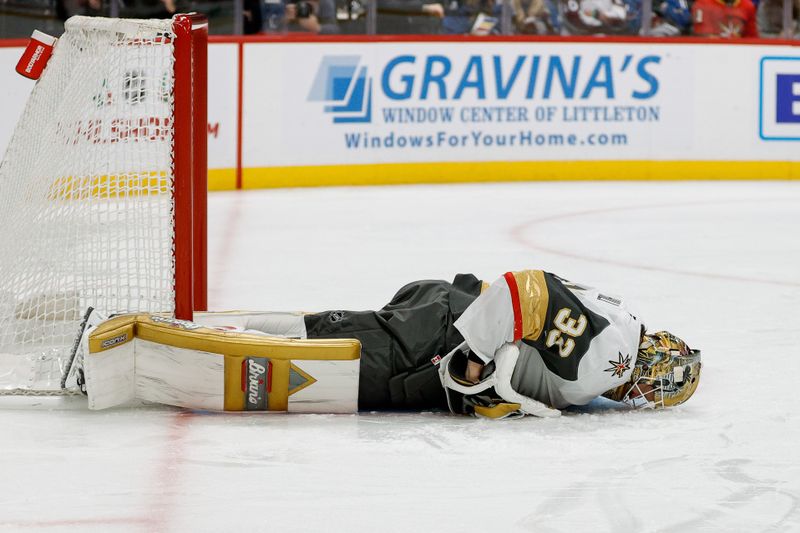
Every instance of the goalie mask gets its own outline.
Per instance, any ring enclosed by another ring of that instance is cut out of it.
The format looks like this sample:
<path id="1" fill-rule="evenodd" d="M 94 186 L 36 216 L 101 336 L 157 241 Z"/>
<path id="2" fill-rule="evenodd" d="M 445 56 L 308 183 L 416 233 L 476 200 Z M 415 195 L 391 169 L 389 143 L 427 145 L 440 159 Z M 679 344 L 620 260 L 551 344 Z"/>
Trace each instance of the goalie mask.
<path id="1" fill-rule="evenodd" d="M 695 391 L 698 386 L 701 366 L 701 351 L 690 349 L 686 343 L 669 332 L 662 331 L 651 334 L 643 334 L 631 380 L 613 391 L 608 395 L 611 399 L 623 402 L 635 408 L 660 408 L 678 405 L 686 401 Z"/>

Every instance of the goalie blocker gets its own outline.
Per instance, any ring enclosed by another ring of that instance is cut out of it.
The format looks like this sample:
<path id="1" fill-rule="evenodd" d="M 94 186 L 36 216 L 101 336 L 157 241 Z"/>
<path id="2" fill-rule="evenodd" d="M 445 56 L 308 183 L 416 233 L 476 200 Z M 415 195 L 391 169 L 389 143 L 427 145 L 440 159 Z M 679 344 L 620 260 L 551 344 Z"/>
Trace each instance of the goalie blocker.
<path id="1" fill-rule="evenodd" d="M 90 409 L 103 409 L 140 400 L 189 408 L 222 411 L 276 411 L 308 413 L 352 413 L 358 411 L 358 395 L 360 342 L 350 339 L 302 340 L 267 336 L 256 333 L 219 329 L 156 315 L 122 315 L 86 328 L 82 337 L 73 373 L 82 365 Z M 92 316 L 86 323 L 98 322 Z"/>

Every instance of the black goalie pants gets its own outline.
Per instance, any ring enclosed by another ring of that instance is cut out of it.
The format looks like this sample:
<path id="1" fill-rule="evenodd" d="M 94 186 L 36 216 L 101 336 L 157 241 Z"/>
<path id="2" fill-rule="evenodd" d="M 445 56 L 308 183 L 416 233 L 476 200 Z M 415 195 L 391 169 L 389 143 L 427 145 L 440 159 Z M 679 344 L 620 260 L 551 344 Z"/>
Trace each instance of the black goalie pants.
<path id="1" fill-rule="evenodd" d="M 362 343 L 359 390 L 359 409 L 364 410 L 405 410 L 446 409 L 446 398 L 438 377 L 437 367 L 430 360 L 437 355 L 443 356 L 464 341 L 452 324 L 481 292 L 481 282 L 471 274 L 460 274 L 450 283 L 439 280 L 428 280 L 412 282 L 401 288 L 388 304 L 378 311 L 330 311 L 306 315 L 305 322 L 308 338 L 356 338 Z"/>

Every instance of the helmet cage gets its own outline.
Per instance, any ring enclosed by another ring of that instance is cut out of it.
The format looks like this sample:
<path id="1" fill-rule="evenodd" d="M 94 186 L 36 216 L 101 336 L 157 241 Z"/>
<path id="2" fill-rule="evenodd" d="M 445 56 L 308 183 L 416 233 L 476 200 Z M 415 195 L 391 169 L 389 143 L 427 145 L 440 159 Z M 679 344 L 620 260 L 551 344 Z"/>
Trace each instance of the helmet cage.
<path id="1" fill-rule="evenodd" d="M 701 350 L 687 349 L 688 353 L 682 354 L 674 350 L 660 352 L 649 361 L 638 361 L 634 373 L 630 386 L 623 395 L 620 401 L 634 408 L 641 409 L 656 409 L 678 405 L 686 401 L 694 392 L 698 384 L 701 365 Z M 641 385 L 648 385 L 650 390 L 644 389 Z"/>

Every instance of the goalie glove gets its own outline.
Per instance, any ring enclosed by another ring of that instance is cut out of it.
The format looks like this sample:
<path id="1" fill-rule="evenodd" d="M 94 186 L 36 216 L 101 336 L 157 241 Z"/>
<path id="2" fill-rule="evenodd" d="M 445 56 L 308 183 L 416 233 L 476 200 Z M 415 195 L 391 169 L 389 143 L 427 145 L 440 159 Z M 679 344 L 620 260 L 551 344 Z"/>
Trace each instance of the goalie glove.
<path id="1" fill-rule="evenodd" d="M 523 395 L 514 390 L 511 385 L 511 379 L 519 354 L 519 348 L 514 343 L 505 343 L 495 354 L 493 361 L 486 365 L 479 382 L 473 384 L 464 378 L 467 361 L 468 346 L 465 341 L 441 360 L 439 370 L 440 381 L 445 390 L 450 411 L 459 414 L 467 414 L 492 418 L 503 418 L 527 415 L 550 418 L 560 416 L 562 412 L 534 399 Z"/>
<path id="2" fill-rule="evenodd" d="M 545 417 L 549 418 L 561 416 L 561 412 L 548 406 L 543 403 L 529 397 L 523 395 L 514 390 L 511 385 L 511 380 L 519 355 L 519 349 L 517 345 L 512 343 L 506 343 L 496 352 L 494 361 L 496 366 L 495 374 L 496 378 L 495 388 L 499 395 L 508 401 L 521 404 L 521 411 L 527 414 L 539 417 Z"/>

